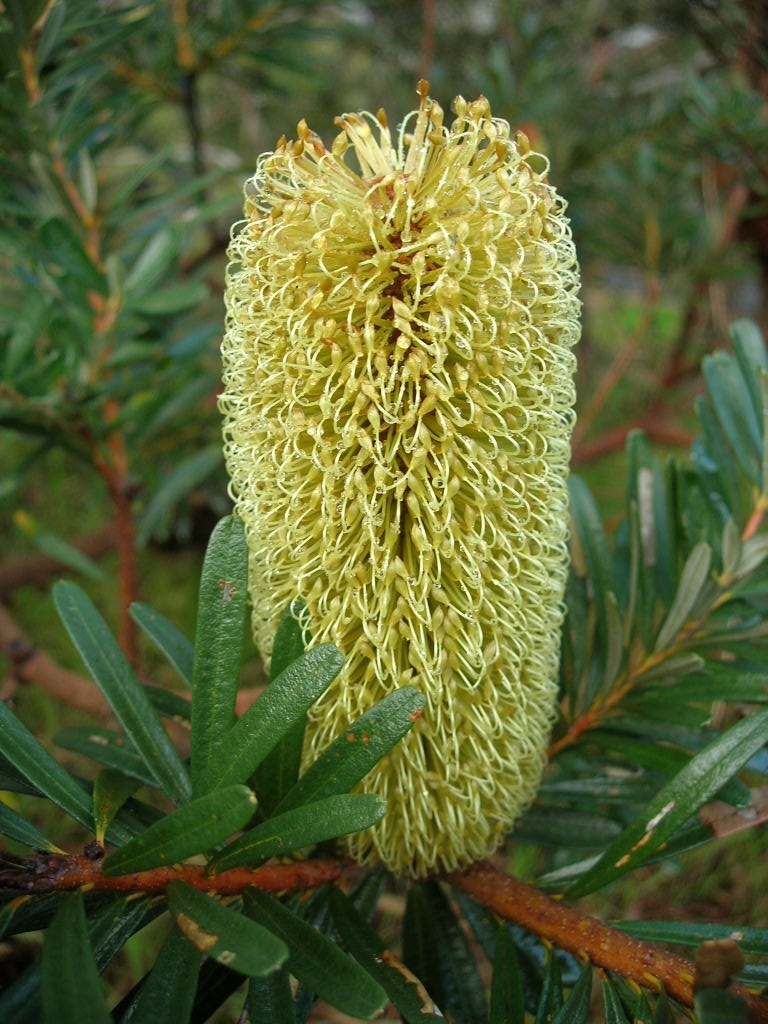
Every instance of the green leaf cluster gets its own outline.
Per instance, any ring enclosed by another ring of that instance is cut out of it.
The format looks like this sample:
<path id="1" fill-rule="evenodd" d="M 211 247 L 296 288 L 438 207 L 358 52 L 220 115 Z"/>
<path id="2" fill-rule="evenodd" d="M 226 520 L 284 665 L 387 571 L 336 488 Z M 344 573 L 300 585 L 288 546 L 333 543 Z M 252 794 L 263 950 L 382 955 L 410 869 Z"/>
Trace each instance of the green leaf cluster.
<path id="1" fill-rule="evenodd" d="M 124 876 L 203 861 L 211 887 L 221 873 L 237 868 L 254 869 L 271 859 L 296 857 L 305 850 L 376 823 L 386 811 L 380 799 L 350 791 L 409 728 L 424 699 L 413 689 L 398 690 L 346 730 L 342 738 L 301 775 L 294 740 L 308 710 L 342 668 L 341 654 L 329 643 L 304 649 L 302 630 L 292 608 L 286 611 L 275 646 L 273 677 L 264 692 L 239 719 L 234 718 L 245 610 L 246 549 L 242 523 L 232 516 L 220 522 L 210 541 L 201 578 L 198 626 L 194 646 L 160 615 L 141 605 L 133 610 L 137 621 L 192 687 L 187 713 L 191 726 L 189 761 L 180 756 L 162 725 L 162 716 L 176 712 L 136 677 L 95 606 L 76 584 L 59 582 L 53 592 L 59 614 L 81 658 L 112 709 L 122 731 L 70 729 L 58 741 L 95 761 L 98 769 L 91 784 L 63 770 L 7 707 L 0 705 L 0 753 L 12 777 L 7 789 L 22 788 L 54 803 L 112 849 L 102 861 L 104 876 Z M 385 1003 L 384 991 L 374 978 L 301 914 L 263 893 L 245 891 L 244 902 L 220 899 L 184 883 L 182 874 L 168 885 L 161 905 L 141 895 L 132 909 L 130 926 L 103 936 L 96 926 L 111 912 L 123 917 L 126 904 L 122 896 L 91 904 L 80 892 L 6 902 L 2 923 L 8 934 L 32 928 L 41 912 L 46 933 L 41 962 L 0 995 L 0 1018 L 11 1021 L 33 1020 L 41 1007 L 44 1020 L 110 1019 L 98 977 L 126 940 L 165 907 L 173 924 L 151 971 L 120 1004 L 118 1020 L 156 1019 L 158 998 L 166 1010 L 162 1020 L 195 1020 L 212 986 L 230 984 L 229 979 L 258 979 L 249 1001 L 256 1005 L 278 969 L 289 971 L 310 989 L 350 1013 L 369 1018 Z M 0 831 L 16 843 L 54 854 L 56 846 L 10 807 L 1 804 Z M 350 745 L 348 733 L 365 730 L 372 742 Z M 202 963 L 214 964 L 214 978 L 201 974 Z"/>

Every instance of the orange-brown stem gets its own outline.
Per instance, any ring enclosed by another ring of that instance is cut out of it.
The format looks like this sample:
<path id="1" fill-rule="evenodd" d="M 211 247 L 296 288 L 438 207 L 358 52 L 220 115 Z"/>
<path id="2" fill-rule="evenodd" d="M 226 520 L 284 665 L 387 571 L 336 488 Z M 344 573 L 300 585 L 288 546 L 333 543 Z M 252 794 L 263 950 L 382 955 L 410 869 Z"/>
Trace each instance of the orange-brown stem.
<path id="1" fill-rule="evenodd" d="M 670 996 L 685 1007 L 693 1007 L 694 965 L 687 959 L 627 935 L 576 909 L 568 906 L 536 889 L 509 876 L 482 860 L 465 871 L 450 874 L 447 879 L 454 887 L 470 895 L 499 916 L 522 927 L 559 948 L 587 958 L 598 967 L 630 979 L 647 988 L 658 990 L 661 983 Z M 742 986 L 733 985 L 731 989 L 749 1001 L 750 1021 L 756 1024 L 768 1023 L 768 1001 L 755 997 Z"/>
<path id="2" fill-rule="evenodd" d="M 199 890 L 231 895 L 240 893 L 250 885 L 265 891 L 303 890 L 317 887 L 340 878 L 345 863 L 338 859 L 321 859 L 290 863 L 268 864 L 255 869 L 235 868 L 216 875 L 207 875 L 205 866 L 187 865 L 160 868 L 124 875 L 108 876 L 104 874 L 101 862 L 80 855 L 35 855 L 15 862 L 0 871 L 0 884 L 21 893 L 39 893 L 80 889 L 103 892 L 162 894 L 172 881 L 180 880 Z"/>

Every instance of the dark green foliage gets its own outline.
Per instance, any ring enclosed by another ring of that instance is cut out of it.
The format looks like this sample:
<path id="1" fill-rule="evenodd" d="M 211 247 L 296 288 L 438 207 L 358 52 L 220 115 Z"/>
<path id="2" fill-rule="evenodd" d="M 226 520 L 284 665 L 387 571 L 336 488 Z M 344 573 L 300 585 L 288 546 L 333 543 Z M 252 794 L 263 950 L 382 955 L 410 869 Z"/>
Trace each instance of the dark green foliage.
<path id="1" fill-rule="evenodd" d="M 270 857 L 283 856 L 374 824 L 386 810 L 376 797 L 346 793 L 413 724 L 408 714 L 423 704 L 419 695 L 404 689 L 360 723 L 350 723 L 349 731 L 367 727 L 376 741 L 366 745 L 366 758 L 320 759 L 290 792 L 289 806 L 227 845 L 258 813 L 256 796 L 244 783 L 221 780 L 194 799 L 180 785 L 187 772 L 164 732 L 150 732 L 158 720 L 142 684 L 130 670 L 98 613 L 78 586 L 61 583 L 57 592 L 58 608 L 90 671 L 119 716 L 124 732 L 71 729 L 59 739 L 106 766 L 96 775 L 92 796 L 48 755 L 9 710 L 0 704 L 4 724 L 0 749 L 25 779 L 85 827 L 119 846 L 103 862 L 104 875 L 149 871 L 207 854 L 211 873 L 239 865 L 257 866 Z M 203 960 L 188 953 L 188 944 L 240 975 L 263 978 L 288 959 L 289 969 L 305 983 L 350 1012 L 369 1016 L 384 1002 L 378 984 L 330 941 L 271 898 L 245 893 L 249 916 L 179 881 L 167 887 L 168 907 L 183 937 L 173 931 L 145 983 L 123 1008 L 125 1020 L 144 1019 L 151 1011 L 153 990 L 193 989 Z M 198 636 L 206 638 L 206 657 L 194 660 L 193 735 L 196 700 L 208 708 L 213 698 L 226 692 L 229 713 L 218 722 L 213 714 L 206 733 L 219 750 L 247 752 L 244 758 L 217 758 L 228 765 L 227 774 L 249 777 L 282 735 L 293 729 L 342 664 L 338 651 L 328 644 L 303 652 L 290 640 L 290 656 L 281 637 L 277 647 L 277 664 L 286 666 L 238 724 L 231 713 L 239 673 L 242 606 L 234 622 L 222 621 L 222 607 L 233 604 L 232 581 L 244 588 L 245 550 L 239 520 L 223 520 L 209 545 L 200 592 Z M 60 990 L 62 1019 L 75 1020 L 78 978 L 83 978 L 82 1019 L 109 1020 L 97 975 L 106 965 L 100 921 L 113 908 L 125 926 L 108 959 L 140 925 L 119 897 L 85 914 L 81 896 L 57 896 L 44 923 L 54 940 L 45 943 L 41 974 L 36 966 L 0 998 L 2 1020 L 25 1021 L 42 976 L 42 997 L 47 1019 L 53 1019 L 58 976 L 73 984 Z M 143 607 L 138 616 L 172 664 L 191 660 L 176 630 Z M 10 808 L 3 808 L 0 832 L 20 844 L 54 851 L 51 842 Z M 158 792 L 168 786 L 180 806 L 161 816 L 149 805 L 128 801 L 140 780 Z M 8 933 L 33 926 L 28 914 L 36 899 L 4 918 Z M 197 1019 L 192 997 L 168 1004 L 169 1019 Z M 199 990 L 199 999 L 215 999 L 215 989 Z M 269 791 L 271 776 L 262 772 L 262 783 Z M 328 958 L 337 965 L 331 976 L 327 973 Z M 50 897 L 37 897 L 42 907 Z"/>

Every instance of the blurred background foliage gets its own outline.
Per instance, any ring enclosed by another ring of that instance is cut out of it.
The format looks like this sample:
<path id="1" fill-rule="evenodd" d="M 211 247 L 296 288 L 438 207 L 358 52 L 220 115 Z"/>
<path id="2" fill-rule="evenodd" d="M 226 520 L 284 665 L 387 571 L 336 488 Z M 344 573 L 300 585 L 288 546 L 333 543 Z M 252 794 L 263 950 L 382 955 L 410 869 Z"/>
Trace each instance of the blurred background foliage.
<path id="1" fill-rule="evenodd" d="M 659 451 L 686 452 L 694 436 L 693 402 L 702 392 L 701 357 L 727 343 L 729 323 L 742 315 L 768 327 L 768 15 L 762 1 L 688 2 L 445 0 L 316 3 L 305 0 L 156 0 L 4 0 L 0 7 L 0 634 L 4 693 L 30 712 L 41 735 L 76 719 L 21 682 L 33 646 L 74 669 L 46 591 L 63 567 L 80 574 L 112 623 L 132 664 L 163 683 L 165 667 L 138 635 L 128 604 L 141 596 L 189 629 L 194 619 L 202 542 L 227 504 L 216 403 L 226 242 L 257 156 L 304 117 L 325 140 L 335 135 L 333 117 L 346 110 L 386 108 L 392 124 L 414 106 L 420 76 L 446 109 L 455 94 L 488 96 L 494 114 L 522 128 L 551 161 L 553 182 L 568 200 L 583 273 L 584 332 L 579 354 L 579 418 L 573 460 L 589 482 L 610 532 L 627 509 L 627 467 L 665 474 L 637 438 L 625 449 L 629 432 L 640 426 Z M 621 581 L 632 556 L 632 526 L 624 524 L 616 542 L 618 610 L 630 620 L 636 609 Z M 683 566 L 700 538 L 694 526 L 682 541 L 675 567 L 646 601 L 672 603 Z M 598 659 L 599 683 L 586 672 L 571 697 L 582 710 L 618 677 Z M 751 510 L 749 487 L 725 496 L 742 529 Z M 522 874 L 554 869 L 540 849 L 522 848 Z M 616 620 L 606 604 L 596 624 L 595 650 L 605 650 Z M 725 521 L 703 529 L 722 574 Z M 616 897 L 630 915 L 642 884 Z M 261 682 L 253 650 L 246 682 Z M 532 816 L 528 828 L 537 843 L 543 826 Z M 584 668 L 585 652 L 568 648 L 566 653 Z M 752 909 L 768 924 L 768 911 L 759 901 Z M 699 468 L 706 465 L 706 437 L 699 447 Z M 757 873 L 750 853 L 735 855 Z"/>

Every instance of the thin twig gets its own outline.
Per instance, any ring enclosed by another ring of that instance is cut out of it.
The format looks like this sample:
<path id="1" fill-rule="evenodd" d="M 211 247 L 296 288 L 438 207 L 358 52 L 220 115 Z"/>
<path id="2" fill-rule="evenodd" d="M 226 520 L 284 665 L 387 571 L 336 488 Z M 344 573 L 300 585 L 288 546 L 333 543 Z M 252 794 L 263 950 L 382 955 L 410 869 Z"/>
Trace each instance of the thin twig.
<path id="1" fill-rule="evenodd" d="M 222 895 L 236 895 L 251 885 L 265 891 L 277 892 L 315 888 L 338 879 L 344 870 L 345 862 L 335 858 L 268 864 L 258 868 L 235 868 L 216 875 L 208 874 L 204 866 L 186 865 L 158 868 L 132 874 L 109 876 L 104 874 L 101 861 L 82 856 L 39 853 L 27 858 L 4 857 L 0 869 L 0 888 L 7 892 L 32 893 L 36 894 L 76 890 L 108 892 L 160 894 L 164 892 L 172 881 L 181 881 L 201 891 L 216 892 Z"/>

